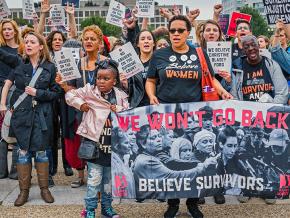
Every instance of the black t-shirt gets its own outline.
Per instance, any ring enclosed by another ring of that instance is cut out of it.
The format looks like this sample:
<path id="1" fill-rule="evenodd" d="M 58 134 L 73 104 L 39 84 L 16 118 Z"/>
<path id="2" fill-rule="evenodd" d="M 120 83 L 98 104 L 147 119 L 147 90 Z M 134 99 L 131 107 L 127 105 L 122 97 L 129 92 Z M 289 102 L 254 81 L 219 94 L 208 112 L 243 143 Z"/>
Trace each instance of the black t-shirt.
<path id="1" fill-rule="evenodd" d="M 161 103 L 171 103 L 194 102 L 201 101 L 201 80 L 202 72 L 201 67 L 196 50 L 195 48 L 190 46 L 189 51 L 183 54 L 178 53 L 173 51 L 171 47 L 166 48 L 158 50 L 154 53 L 150 63 L 148 71 L 147 78 L 153 78 L 157 79 L 157 88 L 156 95 Z M 205 57 L 210 71 L 213 76 L 214 72 L 213 70 L 206 52 L 204 52 Z"/>
<path id="2" fill-rule="evenodd" d="M 245 55 L 243 51 L 243 49 L 239 48 L 238 43 L 234 43 L 233 45 L 232 43 L 232 61 L 234 61 L 238 58 Z"/>
<path id="3" fill-rule="evenodd" d="M 262 57 L 262 59 L 259 64 L 255 65 L 253 65 L 249 64 L 247 60 L 243 58 L 243 70 L 244 72 L 242 88 L 243 98 L 246 101 L 258 101 L 261 96 L 265 93 L 268 93 L 273 99 L 274 97 L 274 86 L 269 72 L 265 65 L 265 57 Z"/>
<path id="4" fill-rule="evenodd" d="M 12 69 L 10 66 L 1 61 L 0 62 L 0 83 L 4 83 L 4 82 L 8 77 L 9 74 Z M 16 48 L 12 48 L 8 46 L 3 46 L 0 48 L 7 52 L 11 54 L 13 54 L 17 55 L 18 49 Z"/>
<path id="5" fill-rule="evenodd" d="M 93 162 L 100 165 L 108 167 L 111 166 L 111 135 L 112 125 L 111 114 L 110 114 L 107 119 L 103 128 L 99 141 L 100 145 L 99 150 L 99 157 L 91 162 Z M 108 95 L 104 96 L 103 97 L 112 104 L 116 104 L 116 98 L 114 90 L 112 90 Z"/>
<path id="6" fill-rule="evenodd" d="M 139 72 L 142 74 L 144 89 L 145 88 L 146 78 L 147 80 L 147 75 L 149 67 L 150 60 L 148 61 L 144 63 L 143 62 L 144 70 L 143 72 Z M 146 92 L 144 92 L 144 95 L 141 101 L 138 106 L 146 106 L 150 104 L 150 102 L 148 96 Z"/>

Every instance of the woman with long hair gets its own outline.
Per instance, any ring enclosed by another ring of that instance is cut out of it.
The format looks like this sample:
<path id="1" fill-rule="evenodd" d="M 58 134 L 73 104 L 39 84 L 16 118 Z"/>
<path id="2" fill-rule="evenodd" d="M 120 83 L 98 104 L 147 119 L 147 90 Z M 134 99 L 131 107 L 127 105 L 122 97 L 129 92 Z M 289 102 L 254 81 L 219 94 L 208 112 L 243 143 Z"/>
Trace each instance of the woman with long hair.
<path id="1" fill-rule="evenodd" d="M 11 54 L 17 55 L 19 46 L 21 42 L 21 39 L 18 25 L 14 20 L 8 19 L 3 19 L 0 25 L 0 48 L 5 51 Z M 17 148 L 14 144 L 12 154 L 12 162 L 10 172 L 8 176 L 8 161 L 7 163 L 8 145 L 3 139 L 0 143 L 0 178 L 6 178 L 7 176 L 11 179 L 17 179 L 17 171 L 16 167 L 17 153 Z M 10 65 L 5 63 L 5 62 L 0 60 L 0 91 L 3 88 L 5 81 L 8 77 L 9 73 L 12 69 Z M 0 116 L 1 124 L 4 117 Z M 11 93 L 8 95 L 11 96 Z"/>
<path id="2" fill-rule="evenodd" d="M 5 104 L 8 92 L 13 83 L 16 87 L 11 100 L 10 105 L 14 105 L 25 92 L 26 96 L 16 108 L 12 108 L 12 113 L 10 130 L 9 135 L 15 137 L 19 147 L 17 163 L 17 168 L 20 192 L 19 196 L 14 203 L 15 206 L 22 206 L 27 202 L 29 195 L 29 191 L 31 184 L 32 158 L 34 156 L 38 179 L 38 183 L 41 190 L 41 197 L 47 203 L 53 203 L 54 199 L 48 188 L 49 163 L 46 151 L 49 145 L 53 127 L 52 118 L 52 102 L 59 97 L 60 92 L 60 88 L 55 82 L 55 77 L 56 73 L 54 64 L 50 62 L 50 57 L 45 39 L 37 33 L 33 32 L 29 32 L 24 39 L 25 50 L 23 59 L 18 59 L 14 56 L 9 59 L 1 50 L 1 56 L 6 59 L 2 61 L 15 63 L 15 69 L 11 71 L 7 79 L 3 88 L 1 99 L 2 115 L 5 110 Z M 31 85 L 31 80 L 37 75 L 35 86 Z"/>

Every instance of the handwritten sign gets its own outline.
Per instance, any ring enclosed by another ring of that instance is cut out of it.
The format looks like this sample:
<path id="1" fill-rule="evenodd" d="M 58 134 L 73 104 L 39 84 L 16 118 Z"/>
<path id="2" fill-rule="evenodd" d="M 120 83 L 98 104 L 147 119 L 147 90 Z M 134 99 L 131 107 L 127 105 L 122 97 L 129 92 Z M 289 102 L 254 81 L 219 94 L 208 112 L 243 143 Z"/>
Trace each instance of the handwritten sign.
<path id="1" fill-rule="evenodd" d="M 55 4 L 56 5 L 52 5 L 52 7 L 50 11 L 50 15 L 51 23 L 53 26 L 61 26 L 65 25 L 65 15 L 64 11 L 63 6 Z"/>
<path id="2" fill-rule="evenodd" d="M 265 11 L 267 18 L 268 24 L 275 24 L 277 20 L 278 19 L 282 19 L 284 23 L 289 24 L 290 22 L 290 1 L 279 1 L 267 0 L 263 0 Z"/>
<path id="3" fill-rule="evenodd" d="M 232 47 L 231 42 L 207 42 L 207 53 L 210 59 L 210 61 L 215 72 L 222 71 L 231 72 L 232 59 L 231 58 L 231 51 Z"/>
<path id="4" fill-rule="evenodd" d="M 9 9 L 5 0 L 0 0 L 0 20 L 4 18 L 4 17 L 8 17 L 11 13 Z"/>
<path id="5" fill-rule="evenodd" d="M 250 22 L 251 20 L 252 15 L 251 17 L 251 15 L 237 12 L 233 12 L 231 18 L 227 34 L 229 36 L 233 36 L 233 38 L 236 34 L 236 22 L 239 18 L 240 19 L 246 20 Z"/>
<path id="6" fill-rule="evenodd" d="M 118 2 L 113 0 L 112 0 L 109 7 L 106 19 L 106 22 L 116 26 L 123 27 L 122 19 L 126 16 L 125 15 L 126 7 Z"/>
<path id="7" fill-rule="evenodd" d="M 61 72 L 63 81 L 67 81 L 75 79 L 82 77 L 81 76 L 78 69 L 72 53 L 70 49 L 63 49 L 63 50 L 56 52 L 55 53 L 55 59 L 57 66 L 58 70 Z"/>
<path id="8" fill-rule="evenodd" d="M 138 73 L 144 71 L 144 67 L 139 58 L 135 50 L 130 42 L 126 43 L 126 44 L 111 52 L 110 55 L 112 59 L 119 63 L 119 68 L 118 66 L 119 71 L 125 73 L 126 77 L 129 78 Z"/>
<path id="9" fill-rule="evenodd" d="M 24 0 L 22 1 L 23 5 L 22 3 L 23 17 L 25 19 L 32 20 L 33 18 L 33 14 L 35 10 L 34 7 L 34 1 L 32 0 Z"/>
<path id="10" fill-rule="evenodd" d="M 154 0 L 137 0 L 136 5 L 136 6 L 138 10 L 137 16 L 140 17 L 154 17 L 155 9 L 155 4 Z"/>

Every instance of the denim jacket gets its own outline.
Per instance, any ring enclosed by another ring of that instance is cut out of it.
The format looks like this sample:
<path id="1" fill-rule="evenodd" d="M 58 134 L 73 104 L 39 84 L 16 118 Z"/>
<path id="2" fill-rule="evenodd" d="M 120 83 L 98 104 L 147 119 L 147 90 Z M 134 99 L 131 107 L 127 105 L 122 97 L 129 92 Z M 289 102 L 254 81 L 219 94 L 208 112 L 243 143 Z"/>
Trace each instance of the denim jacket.
<path id="1" fill-rule="evenodd" d="M 273 102 L 267 102 L 269 103 L 286 104 L 288 99 L 288 85 L 279 65 L 274 61 L 264 56 L 265 60 L 265 64 L 267 68 L 269 71 L 271 78 L 273 82 L 275 95 L 274 98 Z M 243 81 L 243 77 L 244 73 L 242 69 L 242 59 L 247 57 L 242 57 L 234 61 L 233 66 L 233 71 L 232 86 L 231 93 L 235 99 L 242 101 L 243 101 L 242 85 Z"/>
<path id="2" fill-rule="evenodd" d="M 101 94 L 97 87 L 92 86 L 88 83 L 83 87 L 78 89 L 74 89 L 67 92 L 65 96 L 67 104 L 76 108 L 80 110 L 81 105 L 85 103 L 89 105 L 90 109 L 88 112 L 84 112 L 82 117 L 82 121 L 78 128 L 77 133 L 78 134 L 93 141 L 98 142 L 102 131 L 106 121 L 111 111 L 110 106 L 112 105 L 108 101 L 101 97 Z M 119 89 L 114 87 L 117 103 L 116 108 L 117 106 L 117 112 L 121 111 L 128 108 L 127 94 Z"/>
<path id="3" fill-rule="evenodd" d="M 282 48 L 280 42 L 278 45 L 274 47 L 270 47 L 269 50 L 270 51 L 272 55 L 272 59 L 276 61 L 281 67 L 281 68 L 289 74 L 290 74 L 290 54 L 288 53 Z"/>

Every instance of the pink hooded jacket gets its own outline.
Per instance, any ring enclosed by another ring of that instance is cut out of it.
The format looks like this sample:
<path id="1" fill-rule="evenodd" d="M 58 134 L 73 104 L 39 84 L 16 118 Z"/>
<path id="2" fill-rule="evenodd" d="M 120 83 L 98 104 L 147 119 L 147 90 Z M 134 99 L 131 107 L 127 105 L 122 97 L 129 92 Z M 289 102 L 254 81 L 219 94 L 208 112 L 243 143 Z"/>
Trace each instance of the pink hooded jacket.
<path id="1" fill-rule="evenodd" d="M 78 89 L 74 89 L 67 92 L 65 96 L 66 101 L 68 105 L 72 106 L 80 110 L 81 104 L 87 103 L 90 108 L 89 112 L 84 112 L 82 117 L 82 121 L 78 128 L 77 133 L 78 134 L 93 141 L 98 142 L 102 131 L 106 121 L 111 111 L 110 106 L 112 105 L 102 97 L 100 92 L 97 87 L 92 86 L 88 83 L 83 87 Z M 128 95 L 124 92 L 114 87 L 113 88 L 115 92 L 117 103 L 116 107 L 118 112 L 128 108 L 129 106 L 127 99 Z"/>

